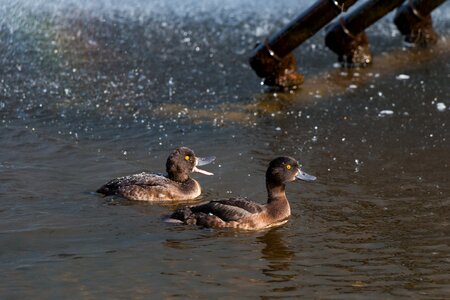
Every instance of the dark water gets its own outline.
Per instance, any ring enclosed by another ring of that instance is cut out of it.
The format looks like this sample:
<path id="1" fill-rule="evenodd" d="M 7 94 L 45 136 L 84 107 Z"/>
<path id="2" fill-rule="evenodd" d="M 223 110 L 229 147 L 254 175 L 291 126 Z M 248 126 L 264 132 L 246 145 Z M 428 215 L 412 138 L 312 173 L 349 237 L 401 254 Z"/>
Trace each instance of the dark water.
<path id="1" fill-rule="evenodd" d="M 43 1 L 0 1 L 0 295 L 2 299 L 197 298 L 249 298 L 392 299 L 396 298 L 443 299 L 450 296 L 450 182 L 449 155 L 450 57 L 446 38 L 434 49 L 417 52 L 402 48 L 401 39 L 389 16 L 368 31 L 375 64 L 364 70 L 347 71 L 334 68 L 335 56 L 323 47 L 323 31 L 295 51 L 306 77 L 304 88 L 290 92 L 267 91 L 246 64 L 251 47 L 292 18 L 312 1 L 273 1 L 260 8 L 260 1 L 172 1 L 163 5 L 158 1 L 80 1 L 66 0 L 51 4 Z M 318 176 L 318 181 L 287 186 L 293 214 L 287 224 L 269 231 L 253 232 L 206 230 L 163 223 L 160 217 L 176 207 L 100 198 L 91 192 L 112 177 L 145 170 L 163 171 L 167 154 L 178 145 L 188 145 L 200 155 L 217 155 L 216 163 L 207 167 L 215 176 L 194 175 L 203 184 L 205 200 L 242 194 L 265 202 L 264 173 L 268 162 L 278 155 L 290 155 L 299 159 L 308 173 Z M 450 36 L 450 8 L 448 2 L 434 13 L 435 28 L 444 38 Z"/>

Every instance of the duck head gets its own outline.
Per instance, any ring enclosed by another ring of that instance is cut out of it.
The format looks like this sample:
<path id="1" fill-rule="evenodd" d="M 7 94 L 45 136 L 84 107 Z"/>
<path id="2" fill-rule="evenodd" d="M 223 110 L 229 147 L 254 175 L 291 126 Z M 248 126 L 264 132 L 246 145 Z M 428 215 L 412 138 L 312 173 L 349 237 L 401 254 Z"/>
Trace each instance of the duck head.
<path id="1" fill-rule="evenodd" d="M 276 185 L 282 185 L 288 182 L 294 181 L 298 179 L 307 181 L 311 181 L 316 180 L 316 177 L 308 174 L 302 171 L 298 163 L 294 158 L 290 157 L 278 157 L 270 162 L 269 166 L 266 173 L 266 182 Z"/>
<path id="2" fill-rule="evenodd" d="M 169 156 L 166 163 L 166 170 L 168 174 L 170 179 L 182 182 L 189 178 L 189 173 L 193 172 L 197 172 L 206 175 L 213 175 L 213 173 L 200 169 L 197 167 L 211 163 L 215 160 L 215 156 L 201 157 L 197 157 L 194 152 L 190 149 L 186 147 L 179 147 L 172 152 Z"/>

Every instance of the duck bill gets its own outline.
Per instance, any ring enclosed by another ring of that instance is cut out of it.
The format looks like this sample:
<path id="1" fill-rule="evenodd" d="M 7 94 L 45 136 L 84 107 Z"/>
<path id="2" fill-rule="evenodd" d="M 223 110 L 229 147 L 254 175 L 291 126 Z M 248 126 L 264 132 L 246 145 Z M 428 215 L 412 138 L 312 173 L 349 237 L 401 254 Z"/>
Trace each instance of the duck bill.
<path id="1" fill-rule="evenodd" d="M 208 156 L 210 157 L 196 157 L 196 164 L 193 169 L 192 172 L 195 172 L 210 176 L 215 174 L 199 168 L 196 167 L 206 165 L 214 161 L 216 157 L 212 156 Z"/>
<path id="2" fill-rule="evenodd" d="M 210 156 L 206 157 L 196 157 L 196 166 L 201 166 L 209 164 L 215 160 L 217 158 L 214 156 Z"/>
<path id="3" fill-rule="evenodd" d="M 310 175 L 306 173 L 299 169 L 299 170 L 296 176 L 295 175 L 296 179 L 298 179 L 306 181 L 312 181 L 316 180 L 316 176 Z"/>

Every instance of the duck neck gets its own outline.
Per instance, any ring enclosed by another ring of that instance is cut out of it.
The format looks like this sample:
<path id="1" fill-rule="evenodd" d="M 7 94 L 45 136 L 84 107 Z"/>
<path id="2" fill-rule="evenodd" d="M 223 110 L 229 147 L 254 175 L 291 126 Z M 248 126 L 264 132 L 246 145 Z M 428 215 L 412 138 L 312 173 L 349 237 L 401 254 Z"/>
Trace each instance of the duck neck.
<path id="1" fill-rule="evenodd" d="M 287 202 L 287 200 L 285 192 L 285 184 L 283 183 L 278 183 L 276 184 L 268 182 L 267 181 L 266 185 L 268 193 L 268 203 L 281 202 Z"/>
<path id="2" fill-rule="evenodd" d="M 267 209 L 270 216 L 275 220 L 280 221 L 290 216 L 291 212 L 289 203 L 285 193 L 285 183 L 272 184 L 274 183 L 267 183 L 268 197 Z"/>
<path id="3" fill-rule="evenodd" d="M 168 178 L 174 181 L 181 182 L 183 183 L 189 180 L 190 178 L 188 174 L 184 173 L 172 172 L 168 172 Z"/>

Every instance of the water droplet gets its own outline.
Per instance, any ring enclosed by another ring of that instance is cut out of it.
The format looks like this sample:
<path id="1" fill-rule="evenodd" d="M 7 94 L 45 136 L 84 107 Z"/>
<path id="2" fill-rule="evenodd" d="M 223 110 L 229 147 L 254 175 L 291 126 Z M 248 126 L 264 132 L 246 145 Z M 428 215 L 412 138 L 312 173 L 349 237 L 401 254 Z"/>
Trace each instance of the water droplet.
<path id="1" fill-rule="evenodd" d="M 396 79 L 399 80 L 406 80 L 410 79 L 410 76 L 405 74 L 400 74 L 396 76 Z"/>
<path id="2" fill-rule="evenodd" d="M 440 102 L 436 104 L 436 106 L 437 110 L 441 112 L 444 111 L 445 111 L 446 107 L 446 105 L 442 102 Z"/>

